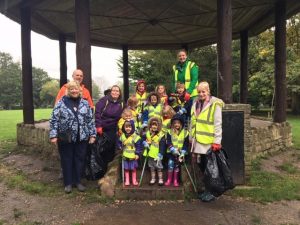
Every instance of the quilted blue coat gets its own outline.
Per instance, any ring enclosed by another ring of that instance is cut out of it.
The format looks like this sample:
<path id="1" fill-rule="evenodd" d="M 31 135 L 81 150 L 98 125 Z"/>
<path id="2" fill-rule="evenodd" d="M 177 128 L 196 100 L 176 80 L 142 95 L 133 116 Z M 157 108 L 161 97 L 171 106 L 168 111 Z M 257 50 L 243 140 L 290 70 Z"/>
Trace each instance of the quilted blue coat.
<path id="1" fill-rule="evenodd" d="M 81 141 L 87 141 L 92 136 L 96 137 L 96 131 L 92 111 L 87 101 L 81 98 L 80 98 L 77 110 L 77 114 L 78 120 L 73 110 L 67 105 L 68 101 L 71 101 L 69 97 L 65 96 L 55 105 L 50 120 L 50 132 L 49 137 L 54 138 L 58 136 L 58 132 L 64 132 L 68 130 L 72 130 L 72 142 L 76 142 L 76 140 Z"/>

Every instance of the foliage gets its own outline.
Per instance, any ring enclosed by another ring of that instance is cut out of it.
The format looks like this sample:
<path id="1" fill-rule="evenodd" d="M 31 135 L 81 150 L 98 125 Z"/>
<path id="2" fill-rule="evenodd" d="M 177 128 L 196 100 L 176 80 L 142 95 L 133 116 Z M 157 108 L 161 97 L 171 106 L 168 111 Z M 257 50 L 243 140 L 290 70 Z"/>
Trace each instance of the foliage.
<path id="1" fill-rule="evenodd" d="M 92 82 L 92 98 L 94 102 L 94 103 L 98 101 L 100 97 L 100 89 L 98 85 L 93 81 Z"/>
<path id="2" fill-rule="evenodd" d="M 0 96 L 0 106 L 1 106 L 5 109 L 11 109 L 13 105 L 20 106 L 21 104 L 22 99 L 21 90 L 22 90 L 21 83 L 21 68 L 19 63 L 17 63 L 13 62 L 12 56 L 7 53 L 0 52 L 0 91 L 1 89 Z"/>
<path id="3" fill-rule="evenodd" d="M 33 99 L 34 107 L 37 108 L 41 107 L 43 104 L 43 103 L 40 98 L 40 93 L 44 84 L 51 80 L 47 72 L 40 68 L 33 67 L 32 69 L 32 73 L 33 91 Z"/>
<path id="4" fill-rule="evenodd" d="M 41 105 L 45 107 L 53 107 L 55 100 L 57 94 L 59 90 L 59 84 L 58 80 L 53 80 L 55 79 L 48 81 L 42 86 L 40 94 L 40 100 L 42 104 Z"/>

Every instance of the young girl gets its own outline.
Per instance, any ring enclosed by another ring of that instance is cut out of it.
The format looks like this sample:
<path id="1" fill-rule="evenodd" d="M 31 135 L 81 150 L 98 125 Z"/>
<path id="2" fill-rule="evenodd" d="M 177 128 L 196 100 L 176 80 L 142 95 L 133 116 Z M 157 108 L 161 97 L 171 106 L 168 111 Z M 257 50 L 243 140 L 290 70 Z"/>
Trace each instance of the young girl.
<path id="1" fill-rule="evenodd" d="M 134 122 L 132 113 L 131 109 L 127 108 L 125 108 L 122 113 L 121 116 L 121 117 L 118 122 L 118 132 L 119 136 L 121 136 L 123 132 L 122 129 L 125 122 L 126 121 L 128 121 L 133 120 Z"/>
<path id="2" fill-rule="evenodd" d="M 161 118 L 162 114 L 162 105 L 161 105 L 159 96 L 155 93 L 153 92 L 149 94 L 147 104 L 143 113 L 142 117 L 143 123 L 143 127 L 147 125 L 149 119 L 153 117 Z"/>
<path id="3" fill-rule="evenodd" d="M 132 180 L 132 184 L 137 187 L 138 183 L 136 177 L 136 170 L 138 166 L 138 160 L 143 148 L 142 141 L 142 139 L 135 132 L 135 128 L 133 120 L 129 120 L 131 121 L 125 121 L 122 128 L 122 132 L 123 132 L 120 138 L 119 147 L 123 152 L 122 156 L 123 156 L 122 162 L 124 167 L 125 182 L 125 186 L 129 186 L 130 184 L 130 172 L 131 170 Z"/>
<path id="4" fill-rule="evenodd" d="M 160 84 L 158 85 L 157 85 L 155 89 L 155 93 L 157 93 L 160 98 L 160 101 L 162 105 L 168 105 L 168 97 L 166 93 L 166 89 L 164 85 Z"/>
<path id="5" fill-rule="evenodd" d="M 163 118 L 162 121 L 162 132 L 166 135 L 169 131 L 171 127 L 171 120 L 172 118 L 175 114 L 175 112 L 171 106 L 167 105 L 166 104 L 163 108 L 162 113 Z"/>
<path id="6" fill-rule="evenodd" d="M 184 123 L 182 117 L 176 115 L 172 118 L 171 123 L 171 129 L 167 135 L 167 145 L 169 150 L 167 154 L 168 160 L 168 177 L 166 183 L 165 181 L 165 186 L 170 186 L 172 182 L 172 178 L 173 180 L 173 184 L 174 188 L 179 186 L 179 181 L 180 163 L 183 161 L 188 149 L 189 140 L 188 135 L 188 131 L 186 131 L 183 127 Z"/>
<path id="7" fill-rule="evenodd" d="M 151 185 L 155 184 L 156 180 L 156 172 L 157 170 L 158 178 L 158 183 L 161 187 L 163 184 L 163 173 L 162 171 L 163 167 L 162 163 L 163 155 L 165 151 L 165 142 L 166 144 L 165 138 L 162 132 L 161 131 L 161 122 L 160 118 L 159 118 L 154 117 L 149 120 L 149 129 L 146 134 L 146 137 L 143 138 L 146 139 L 143 143 L 144 147 L 146 148 L 144 152 L 144 157 L 148 157 L 148 165 L 150 169 L 151 175 L 150 185 Z"/>

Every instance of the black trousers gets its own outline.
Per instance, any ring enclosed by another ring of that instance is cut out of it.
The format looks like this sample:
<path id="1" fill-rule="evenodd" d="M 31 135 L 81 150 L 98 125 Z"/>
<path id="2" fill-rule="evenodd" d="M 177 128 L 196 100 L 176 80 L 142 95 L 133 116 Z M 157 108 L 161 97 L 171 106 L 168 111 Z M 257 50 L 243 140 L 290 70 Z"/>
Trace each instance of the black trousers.
<path id="1" fill-rule="evenodd" d="M 200 154 L 200 163 L 198 163 L 198 165 L 200 169 L 200 170 L 202 173 L 203 175 L 205 170 L 206 169 L 207 163 L 207 158 L 206 154 Z"/>
<path id="2" fill-rule="evenodd" d="M 61 160 L 61 164 L 63 175 L 64 185 L 66 186 L 68 185 L 79 184 L 81 179 L 81 176 L 83 172 L 85 163 L 87 147 L 87 141 L 80 141 L 82 142 L 70 143 L 63 143 L 59 142 L 58 145 Z"/>
<path id="3" fill-rule="evenodd" d="M 106 162 L 108 163 L 112 161 L 114 158 L 116 150 L 116 144 L 118 139 L 116 131 L 116 128 L 111 128 L 113 129 L 104 129 L 104 133 L 109 139 L 109 143 L 107 145 L 105 150 L 102 154 L 103 157 L 105 161 Z"/>

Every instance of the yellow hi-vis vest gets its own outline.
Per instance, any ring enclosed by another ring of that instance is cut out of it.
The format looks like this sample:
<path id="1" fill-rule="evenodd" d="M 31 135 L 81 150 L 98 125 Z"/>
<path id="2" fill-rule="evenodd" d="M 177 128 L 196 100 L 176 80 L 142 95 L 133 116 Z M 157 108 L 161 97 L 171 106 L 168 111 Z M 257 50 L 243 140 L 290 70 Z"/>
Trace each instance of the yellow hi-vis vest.
<path id="1" fill-rule="evenodd" d="M 141 137 L 134 133 L 128 137 L 125 136 L 125 134 L 122 134 L 120 138 L 121 142 L 122 142 L 123 150 L 123 157 L 125 157 L 129 159 L 135 159 L 135 144 L 140 138 Z"/>
<path id="2" fill-rule="evenodd" d="M 149 145 L 149 149 L 148 156 L 154 159 L 156 159 L 158 157 L 159 149 L 159 143 L 162 137 L 164 136 L 162 132 L 160 132 L 152 137 L 149 131 L 147 131 L 146 136 L 147 141 Z M 147 156 L 147 150 L 146 148 L 142 156 Z"/>
<path id="3" fill-rule="evenodd" d="M 172 108 L 174 108 L 178 106 L 184 107 L 185 101 L 181 101 L 179 97 L 175 97 L 175 99 L 171 104 Z"/>
<path id="4" fill-rule="evenodd" d="M 149 104 L 148 106 L 147 104 L 148 113 L 148 117 L 149 119 L 153 117 L 161 118 L 162 114 L 162 106 L 163 105 L 159 104 L 155 107 Z"/>
<path id="5" fill-rule="evenodd" d="M 144 103 L 144 107 L 146 105 L 147 95 L 147 94 L 145 91 L 142 96 L 140 94 L 136 93 L 136 95 L 135 95 L 138 101 L 137 110 L 138 113 L 141 113 L 142 111 L 143 105 Z"/>
<path id="6" fill-rule="evenodd" d="M 184 140 L 188 135 L 189 134 L 187 130 L 183 129 L 181 130 L 179 134 L 176 134 L 172 129 L 169 131 L 170 137 L 171 135 L 172 144 L 174 147 L 180 151 L 182 149 L 184 142 Z M 188 150 L 186 149 L 185 149 L 186 151 Z"/>
<path id="7" fill-rule="evenodd" d="M 195 125 L 192 128 L 192 132 L 195 137 L 197 141 L 198 142 L 202 144 L 212 144 L 214 141 L 214 135 L 215 131 L 214 124 L 214 117 L 216 106 L 218 105 L 223 108 L 224 102 L 220 99 L 216 99 L 210 106 L 205 109 L 200 113 L 199 113 L 198 117 L 195 117 L 195 111 L 196 110 L 192 109 L 192 120 L 195 119 L 196 121 Z"/>
<path id="8" fill-rule="evenodd" d="M 195 64 L 194 62 L 188 61 L 186 67 L 184 75 L 185 73 L 185 89 L 188 89 L 190 85 L 191 79 L 191 69 Z M 178 70 L 176 69 L 176 65 L 173 65 L 173 69 L 175 76 L 175 85 L 176 85 L 178 78 Z M 198 95 L 197 91 L 198 81 L 197 82 L 195 85 L 195 87 L 190 96 L 193 97 Z"/>
<path id="9" fill-rule="evenodd" d="M 162 121 L 162 130 L 163 134 L 167 134 L 170 129 L 171 125 L 171 119 L 166 119 Z"/>

